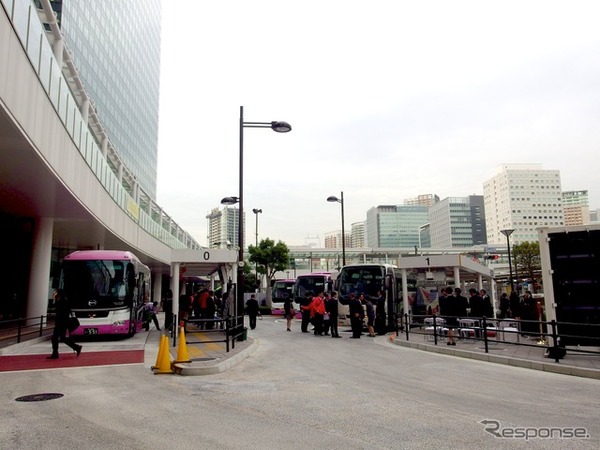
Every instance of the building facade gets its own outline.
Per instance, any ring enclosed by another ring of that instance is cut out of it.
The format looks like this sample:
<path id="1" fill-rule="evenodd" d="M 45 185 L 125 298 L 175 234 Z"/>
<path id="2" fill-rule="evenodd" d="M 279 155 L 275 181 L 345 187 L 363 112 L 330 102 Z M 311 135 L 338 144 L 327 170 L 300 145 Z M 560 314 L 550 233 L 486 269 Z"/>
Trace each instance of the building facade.
<path id="1" fill-rule="evenodd" d="M 326 233 L 324 241 L 325 245 L 325 248 L 342 248 L 342 234 L 341 230 L 338 230 Z M 345 231 L 345 244 L 346 249 L 351 247 L 351 235 Z"/>
<path id="2" fill-rule="evenodd" d="M 486 232 L 483 196 L 474 195 L 467 197 L 450 197 L 442 200 L 431 206 L 429 210 L 430 218 L 429 232 L 431 241 L 431 248 L 451 248 L 470 247 L 476 245 L 484 245 L 486 241 Z"/>
<path id="3" fill-rule="evenodd" d="M 577 191 L 566 191 L 562 193 L 564 220 L 564 226 L 586 225 L 590 223 L 589 199 L 587 190 L 579 190 Z"/>
<path id="4" fill-rule="evenodd" d="M 541 227 L 556 227 L 564 225 L 560 171 L 543 169 L 541 164 L 504 164 L 499 166 L 496 175 L 484 182 L 484 202 L 487 236 L 487 244 L 506 244 L 506 238 L 500 231 L 508 229 L 514 229 L 510 239 L 513 245 L 528 241 L 538 241 L 538 234 L 537 229 Z"/>
<path id="5" fill-rule="evenodd" d="M 51 4 L 57 15 L 62 35 L 88 94 L 94 100 L 92 105 L 112 143 L 128 168 L 132 171 L 141 187 L 152 199 L 156 199 L 158 152 L 161 28 L 161 0 L 119 0 L 85 1 L 53 0 Z"/>
<path id="6" fill-rule="evenodd" d="M 223 209 L 213 208 L 210 213 L 206 216 L 207 222 L 208 248 L 239 248 L 238 243 L 239 215 L 239 208 L 226 206 Z M 245 230 L 245 216 L 244 218 L 244 232 Z M 245 235 L 243 238 L 245 244 Z"/>
<path id="7" fill-rule="evenodd" d="M 404 201 L 404 205 L 414 205 L 427 206 L 431 206 L 440 201 L 439 196 L 434 194 L 423 194 L 416 197 L 405 199 Z"/>
<path id="8" fill-rule="evenodd" d="M 351 224 L 350 247 L 355 248 L 361 248 L 365 247 L 365 221 L 356 222 Z"/>
<path id="9" fill-rule="evenodd" d="M 419 231 L 421 227 L 429 222 L 429 209 L 427 206 L 397 205 L 381 205 L 367 210 L 367 216 L 365 228 L 366 242 L 366 246 L 379 248 L 383 247 L 404 248 L 412 248 L 419 245 Z"/>

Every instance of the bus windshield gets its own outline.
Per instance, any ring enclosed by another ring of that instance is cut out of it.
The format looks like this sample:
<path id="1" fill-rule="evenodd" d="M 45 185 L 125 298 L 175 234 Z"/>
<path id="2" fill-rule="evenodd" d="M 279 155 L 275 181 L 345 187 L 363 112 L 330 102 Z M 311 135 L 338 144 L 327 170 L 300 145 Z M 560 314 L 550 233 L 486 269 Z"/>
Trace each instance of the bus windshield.
<path id="1" fill-rule="evenodd" d="M 295 280 L 277 280 L 274 284 L 272 290 L 272 297 L 273 301 L 282 302 L 287 298 L 292 297 L 292 293 Z"/>
<path id="2" fill-rule="evenodd" d="M 132 264 L 125 261 L 99 260 L 72 260 L 64 262 L 63 271 L 65 292 L 71 303 L 72 308 L 77 309 L 100 308 L 115 308 L 130 306 L 135 288 L 135 271 Z M 127 282 L 128 278 L 131 282 Z"/>
<path id="3" fill-rule="evenodd" d="M 380 266 L 362 266 L 360 267 L 344 267 L 339 276 L 339 283 L 340 295 L 346 296 L 352 293 L 356 295 L 362 293 L 370 297 L 377 297 L 378 290 L 383 289 L 384 269 Z"/>
<path id="4" fill-rule="evenodd" d="M 315 296 L 322 292 L 326 292 L 327 290 L 326 285 L 327 277 L 323 275 L 307 275 L 303 276 L 299 276 L 296 281 L 296 295 L 300 298 L 304 298 L 308 294 Z"/>

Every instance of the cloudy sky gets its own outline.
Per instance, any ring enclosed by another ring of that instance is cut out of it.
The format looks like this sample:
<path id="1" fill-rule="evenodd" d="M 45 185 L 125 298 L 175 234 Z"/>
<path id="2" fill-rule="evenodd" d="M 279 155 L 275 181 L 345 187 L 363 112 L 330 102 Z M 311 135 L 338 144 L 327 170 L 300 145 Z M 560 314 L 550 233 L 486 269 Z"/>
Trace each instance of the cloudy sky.
<path id="1" fill-rule="evenodd" d="M 161 108 L 159 144 L 158 203 L 202 245 L 206 245 L 207 212 L 220 205 L 221 197 L 238 195 L 239 109 L 244 106 L 244 121 L 287 120 L 294 130 L 283 135 L 267 129 L 244 128 L 244 206 L 246 213 L 246 243 L 255 243 L 255 216 L 251 209 L 259 207 L 259 240 L 267 237 L 293 246 L 324 239 L 325 233 L 341 229 L 340 205 L 326 202 L 326 197 L 344 192 L 346 230 L 354 222 L 365 220 L 368 208 L 385 204 L 402 204 L 405 198 L 432 193 L 442 197 L 483 194 L 483 182 L 493 176 L 501 163 L 542 163 L 544 169 L 560 169 L 563 190 L 589 189 L 591 209 L 600 208 L 600 34 L 598 1 L 496 1 L 306 0 L 295 2 L 257 0 L 203 1 L 163 1 Z"/>

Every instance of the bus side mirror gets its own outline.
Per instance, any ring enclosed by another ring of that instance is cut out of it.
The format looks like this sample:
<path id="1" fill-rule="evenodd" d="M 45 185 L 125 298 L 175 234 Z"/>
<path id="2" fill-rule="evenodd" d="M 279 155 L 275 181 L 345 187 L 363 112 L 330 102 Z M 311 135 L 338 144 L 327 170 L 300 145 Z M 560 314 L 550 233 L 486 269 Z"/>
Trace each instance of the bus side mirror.
<path id="1" fill-rule="evenodd" d="M 341 280 L 337 279 L 333 282 L 333 287 L 335 291 L 339 291 L 339 281 Z"/>

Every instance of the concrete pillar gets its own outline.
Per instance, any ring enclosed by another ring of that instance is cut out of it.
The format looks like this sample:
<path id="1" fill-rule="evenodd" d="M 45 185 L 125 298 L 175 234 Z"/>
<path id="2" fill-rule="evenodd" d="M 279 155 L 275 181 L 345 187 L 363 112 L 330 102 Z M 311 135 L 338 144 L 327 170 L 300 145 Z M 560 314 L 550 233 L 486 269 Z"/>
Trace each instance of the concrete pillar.
<path id="1" fill-rule="evenodd" d="M 53 224 L 54 220 L 51 218 L 40 218 L 36 221 L 34 232 L 31 265 L 26 313 L 26 317 L 38 317 L 47 315 L 48 302 L 50 295 L 50 275 L 53 229 Z"/>
<path id="2" fill-rule="evenodd" d="M 478 290 L 484 289 L 483 288 L 483 281 L 481 273 L 480 275 L 479 273 L 477 277 L 478 281 Z"/>
<path id="3" fill-rule="evenodd" d="M 410 304 L 408 298 L 408 290 L 407 275 L 407 271 L 404 267 L 403 269 L 401 269 L 402 286 L 403 306 L 403 310 L 405 314 L 409 314 L 410 317 L 412 315 L 412 311 L 410 309 Z M 409 320 L 412 321 L 412 318 Z"/>
<path id="4" fill-rule="evenodd" d="M 180 286 L 179 278 L 180 274 L 180 263 L 176 262 L 171 263 L 171 274 L 170 287 L 173 293 L 173 313 L 178 315 L 177 316 L 179 322 L 181 319 L 179 316 L 179 308 Z"/>
<path id="5" fill-rule="evenodd" d="M 462 289 L 460 277 L 460 268 L 461 267 L 457 266 L 455 267 L 454 268 L 454 275 L 455 287 L 459 287 Z"/>

